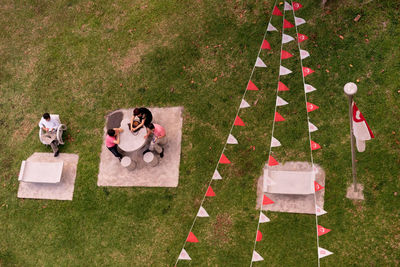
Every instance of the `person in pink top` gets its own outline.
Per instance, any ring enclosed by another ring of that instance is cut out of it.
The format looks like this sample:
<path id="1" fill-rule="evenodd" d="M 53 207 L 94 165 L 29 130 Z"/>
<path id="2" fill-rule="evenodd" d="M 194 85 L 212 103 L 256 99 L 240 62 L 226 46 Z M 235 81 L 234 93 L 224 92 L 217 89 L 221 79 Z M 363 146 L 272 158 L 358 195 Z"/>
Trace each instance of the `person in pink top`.
<path id="1" fill-rule="evenodd" d="M 124 130 L 120 128 L 112 128 L 114 129 L 109 129 L 107 132 L 106 141 L 105 139 L 106 147 L 115 155 L 113 156 L 118 157 L 120 161 L 123 157 L 123 155 L 119 153 L 118 149 L 118 145 L 120 141 L 120 137 L 119 134 Z"/>
<path id="2" fill-rule="evenodd" d="M 152 141 L 150 141 L 150 145 L 148 150 L 147 150 L 142 154 L 144 154 L 149 151 L 153 151 L 155 150 L 158 154 L 159 152 L 161 159 L 164 155 L 164 150 L 163 146 L 167 143 L 167 139 L 165 129 L 161 125 L 154 123 L 150 123 L 147 129 L 147 135 L 144 137 L 147 138 L 152 134 Z"/>

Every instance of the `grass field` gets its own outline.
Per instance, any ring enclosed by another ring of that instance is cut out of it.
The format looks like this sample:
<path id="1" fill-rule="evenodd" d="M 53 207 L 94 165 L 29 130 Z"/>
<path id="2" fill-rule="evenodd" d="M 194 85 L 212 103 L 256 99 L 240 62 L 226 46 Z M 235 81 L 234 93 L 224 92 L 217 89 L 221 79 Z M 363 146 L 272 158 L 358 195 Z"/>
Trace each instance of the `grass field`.
<path id="1" fill-rule="evenodd" d="M 109 1 L 45 0 L 17 1 L 5 0 L 0 2 L 0 170 L 0 266 L 173 266 L 182 246 L 222 150 L 253 67 L 274 2 L 253 0 L 247 1 Z M 336 253 L 321 260 L 321 266 L 399 266 L 400 162 L 400 49 L 400 4 L 395 1 L 329 1 L 324 11 L 320 6 L 320 1 L 302 0 L 304 7 L 295 14 L 308 21 L 298 28 L 311 38 L 300 45 L 312 55 L 302 63 L 317 71 L 305 79 L 318 90 L 309 94 L 309 101 L 321 107 L 310 115 L 310 120 L 320 129 L 311 136 L 323 148 L 313 153 L 314 161 L 326 170 L 325 210 L 329 213 L 319 218 L 320 225 L 333 230 L 320 238 L 320 246 Z M 279 33 L 270 33 L 266 36 L 273 49 L 259 54 L 269 68 L 256 70 L 252 79 L 261 90 L 246 93 L 246 99 L 253 107 L 239 112 L 247 126 L 234 128 L 232 133 L 239 141 L 239 145 L 227 147 L 225 154 L 234 163 L 218 168 L 224 179 L 211 184 L 217 196 L 204 202 L 204 206 L 210 215 L 208 219 L 198 219 L 193 230 L 201 242 L 185 246 L 193 261 L 179 262 L 179 266 L 249 266 L 259 213 L 255 208 L 256 184 L 268 155 L 275 101 L 279 62 L 280 38 Z M 179 186 L 175 188 L 101 188 L 96 186 L 105 115 L 110 111 L 138 106 L 184 106 L 182 148 Z M 19 164 L 34 152 L 50 152 L 37 140 L 38 122 L 44 111 L 59 114 L 68 127 L 66 144 L 60 152 L 80 154 L 73 201 L 60 201 L 17 199 Z M 260 226 L 265 238 L 256 247 L 265 260 L 253 266 L 315 266 L 317 262 L 314 216 L 268 212 L 270 223 Z M 274 134 L 284 146 L 272 150 L 278 161 L 310 160 L 306 116 L 297 46 L 292 42 L 283 48 L 296 56 L 282 64 L 294 73 L 281 79 L 291 90 L 279 95 L 291 104 L 278 109 L 287 121 L 276 125 Z M 359 202 L 345 198 L 346 190 L 351 181 L 351 161 L 346 98 L 342 86 L 349 81 L 358 81 L 356 101 L 377 138 L 367 142 L 366 152 L 357 154 L 359 180 L 364 186 L 365 201 Z M 282 29 L 282 17 L 273 16 L 272 24 Z M 286 13 L 287 19 L 293 22 L 293 13 Z M 357 22 L 352 21 L 359 13 L 362 18 Z M 295 36 L 294 27 L 286 33 Z"/>

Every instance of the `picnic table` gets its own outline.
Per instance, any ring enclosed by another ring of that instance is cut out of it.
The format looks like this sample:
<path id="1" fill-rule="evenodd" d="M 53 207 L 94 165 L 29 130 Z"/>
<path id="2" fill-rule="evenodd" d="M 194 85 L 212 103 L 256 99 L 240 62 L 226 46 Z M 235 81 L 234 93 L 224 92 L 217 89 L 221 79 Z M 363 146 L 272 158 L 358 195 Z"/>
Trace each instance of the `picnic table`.
<path id="1" fill-rule="evenodd" d="M 131 132 L 129 128 L 130 119 L 125 119 L 121 121 L 121 126 L 119 127 L 124 130 L 120 135 L 120 141 L 119 145 L 118 145 L 121 150 L 127 154 L 137 151 L 143 147 L 146 143 L 146 139 L 143 137 L 146 135 L 147 131 L 146 131 L 145 127 L 143 127 L 136 132 Z"/>

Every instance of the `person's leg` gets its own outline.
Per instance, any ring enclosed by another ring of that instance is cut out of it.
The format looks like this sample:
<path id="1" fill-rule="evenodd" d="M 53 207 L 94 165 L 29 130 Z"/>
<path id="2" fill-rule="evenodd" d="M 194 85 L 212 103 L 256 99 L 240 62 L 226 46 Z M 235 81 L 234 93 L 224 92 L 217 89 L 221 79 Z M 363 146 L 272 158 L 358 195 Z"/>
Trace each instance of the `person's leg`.
<path id="1" fill-rule="evenodd" d="M 53 151 L 55 157 L 57 157 L 59 153 L 59 147 L 58 149 L 59 142 L 57 140 L 53 140 L 50 144 L 51 147 Z"/>
<path id="2" fill-rule="evenodd" d="M 116 145 L 112 147 L 108 147 L 108 148 L 114 155 L 114 156 L 119 158 L 120 159 L 124 158 L 123 157 L 123 155 L 119 153 L 117 149 L 117 145 Z"/>

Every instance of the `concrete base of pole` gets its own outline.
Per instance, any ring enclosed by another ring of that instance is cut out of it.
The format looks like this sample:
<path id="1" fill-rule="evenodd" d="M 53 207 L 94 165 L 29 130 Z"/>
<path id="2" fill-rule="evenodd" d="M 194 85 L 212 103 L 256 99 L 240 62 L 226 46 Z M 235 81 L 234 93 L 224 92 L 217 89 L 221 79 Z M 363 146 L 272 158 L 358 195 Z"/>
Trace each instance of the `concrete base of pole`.
<path id="1" fill-rule="evenodd" d="M 363 200 L 364 200 L 363 187 L 363 185 L 361 184 L 357 184 L 357 191 L 354 190 L 354 184 L 352 184 L 347 188 L 347 192 L 346 197 L 350 199 Z"/>

